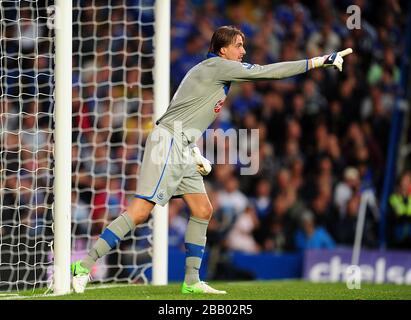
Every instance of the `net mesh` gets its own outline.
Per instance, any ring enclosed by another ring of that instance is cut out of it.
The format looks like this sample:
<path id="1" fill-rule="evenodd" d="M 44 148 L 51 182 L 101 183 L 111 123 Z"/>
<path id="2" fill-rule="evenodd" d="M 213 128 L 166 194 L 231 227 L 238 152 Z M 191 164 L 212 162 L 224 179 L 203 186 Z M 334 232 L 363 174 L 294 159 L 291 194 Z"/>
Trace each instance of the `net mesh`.
<path id="1" fill-rule="evenodd" d="M 153 63 L 154 1 L 134 0 L 73 0 L 73 69 L 72 104 L 73 108 L 72 161 L 72 261 L 84 257 L 104 228 L 124 210 L 128 202 L 134 195 L 146 137 L 153 126 L 153 88 L 152 73 Z M 54 67 L 54 35 L 53 15 L 57 14 L 52 0 L 26 1 L 1 0 L 1 62 L 1 90 L 0 211 L 0 290 L 26 289 L 50 284 L 53 262 L 53 151 Z M 151 265 L 152 221 L 149 220 L 134 231 L 111 253 L 99 261 L 92 271 L 93 281 L 147 282 Z"/>
<path id="2" fill-rule="evenodd" d="M 122 0 L 110 1 L 76 0 L 73 4 L 74 9 L 73 50 L 73 185 L 73 249 L 74 258 L 83 257 L 105 227 L 124 210 L 128 199 L 134 196 L 146 137 L 152 127 L 153 103 L 153 84 L 152 77 L 153 59 L 154 1 L 132 1 Z M 140 226 L 121 243 L 119 248 L 104 258 L 92 271 L 92 275 L 95 280 L 116 281 L 148 281 L 145 272 L 151 265 L 151 220 Z"/>
<path id="3" fill-rule="evenodd" d="M 26 288 L 44 284 L 48 279 L 48 269 L 52 264 L 49 257 L 53 237 L 52 228 L 53 178 L 53 110 L 54 105 L 53 88 L 53 30 L 47 27 L 48 18 L 46 8 L 53 4 L 49 1 L 43 1 L 42 7 L 33 1 L 1 1 L 0 48 L 1 91 L 0 102 L 1 114 L 0 127 L 0 166 L 0 211 L 0 289 L 5 290 Z"/>

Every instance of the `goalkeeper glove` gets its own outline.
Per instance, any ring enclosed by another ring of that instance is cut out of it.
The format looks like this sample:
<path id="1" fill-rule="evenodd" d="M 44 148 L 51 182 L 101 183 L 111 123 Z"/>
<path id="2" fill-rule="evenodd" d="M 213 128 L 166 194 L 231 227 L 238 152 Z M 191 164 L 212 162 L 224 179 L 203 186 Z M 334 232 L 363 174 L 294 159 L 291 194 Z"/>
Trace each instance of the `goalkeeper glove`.
<path id="1" fill-rule="evenodd" d="M 197 167 L 197 171 L 203 176 L 207 175 L 211 172 L 212 166 L 211 168 L 211 163 L 207 158 L 203 157 L 198 147 L 195 144 L 190 146 L 191 150 L 191 153 L 195 161 Z"/>
<path id="2" fill-rule="evenodd" d="M 312 64 L 313 68 L 324 67 L 333 66 L 339 70 L 341 73 L 342 69 L 343 61 L 343 57 L 353 52 L 351 48 L 349 48 L 342 51 L 332 53 L 332 54 L 319 57 L 315 57 L 311 59 Z"/>

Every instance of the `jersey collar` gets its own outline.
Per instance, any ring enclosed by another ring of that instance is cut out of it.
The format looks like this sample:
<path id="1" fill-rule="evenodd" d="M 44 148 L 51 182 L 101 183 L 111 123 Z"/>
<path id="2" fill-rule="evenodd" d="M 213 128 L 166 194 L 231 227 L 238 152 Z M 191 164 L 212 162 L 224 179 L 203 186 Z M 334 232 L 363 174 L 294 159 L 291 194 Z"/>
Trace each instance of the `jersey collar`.
<path id="1" fill-rule="evenodd" d="M 216 57 L 220 57 L 219 56 L 211 52 L 207 53 L 207 57 L 206 55 L 207 59 Z"/>

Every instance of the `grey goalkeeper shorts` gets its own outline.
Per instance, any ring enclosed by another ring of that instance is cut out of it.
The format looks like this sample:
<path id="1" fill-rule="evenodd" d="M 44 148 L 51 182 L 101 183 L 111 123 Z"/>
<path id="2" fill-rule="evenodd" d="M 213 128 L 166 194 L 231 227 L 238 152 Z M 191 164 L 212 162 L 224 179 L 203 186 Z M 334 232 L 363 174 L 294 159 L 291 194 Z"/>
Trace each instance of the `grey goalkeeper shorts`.
<path id="1" fill-rule="evenodd" d="M 173 197 L 180 197 L 185 194 L 194 193 L 206 193 L 203 178 L 200 173 L 197 172 L 195 163 L 191 155 L 188 140 L 182 133 L 173 135 L 165 128 L 160 125 L 154 128 L 147 138 L 144 154 L 137 185 L 137 192 L 135 197 L 145 199 L 163 206 Z"/>

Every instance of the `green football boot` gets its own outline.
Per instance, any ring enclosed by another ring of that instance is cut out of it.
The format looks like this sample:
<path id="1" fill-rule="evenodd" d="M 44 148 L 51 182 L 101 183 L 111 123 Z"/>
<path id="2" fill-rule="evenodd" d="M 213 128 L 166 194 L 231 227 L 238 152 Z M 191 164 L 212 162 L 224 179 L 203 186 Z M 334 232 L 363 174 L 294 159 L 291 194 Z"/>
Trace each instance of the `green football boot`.
<path id="1" fill-rule="evenodd" d="M 184 282 L 183 281 L 182 289 L 182 293 L 185 294 L 224 294 L 228 293 L 226 291 L 218 290 L 215 289 L 210 286 L 205 282 L 203 280 L 192 285 L 188 285 Z"/>
<path id="2" fill-rule="evenodd" d="M 72 285 L 73 289 L 76 293 L 83 293 L 85 290 L 87 284 L 90 279 L 90 270 L 82 266 L 81 265 L 80 260 L 71 264 L 72 281 Z"/>

